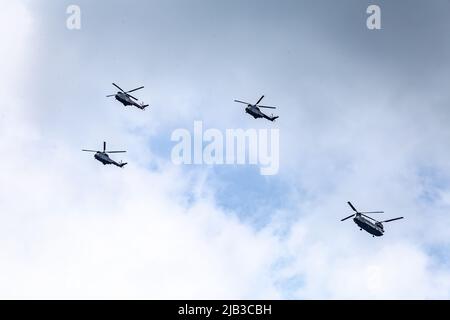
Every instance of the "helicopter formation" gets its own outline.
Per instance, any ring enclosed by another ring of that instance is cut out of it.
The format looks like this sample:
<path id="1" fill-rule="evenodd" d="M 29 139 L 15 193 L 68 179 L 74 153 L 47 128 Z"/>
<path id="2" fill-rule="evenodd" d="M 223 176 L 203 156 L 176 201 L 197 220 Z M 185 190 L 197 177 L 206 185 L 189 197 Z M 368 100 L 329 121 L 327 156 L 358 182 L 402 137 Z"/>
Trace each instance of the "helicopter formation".
<path id="1" fill-rule="evenodd" d="M 373 236 L 380 237 L 385 233 L 383 223 L 386 223 L 402 219 L 405 217 L 399 217 L 382 221 L 379 221 L 367 215 L 368 214 L 372 214 L 385 213 L 382 211 L 360 212 L 354 207 L 352 203 L 348 201 L 348 204 L 354 212 L 349 216 L 346 217 L 340 220 L 344 221 L 353 217 L 353 220 L 360 230 L 364 230 Z M 144 85 L 128 91 L 124 90 L 116 84 L 112 83 L 119 91 L 115 94 L 108 95 L 105 97 L 113 97 L 125 106 L 133 106 L 142 110 L 149 106 L 143 102 L 138 103 L 139 100 L 129 93 L 143 89 Z M 266 109 L 277 109 L 273 106 L 260 105 L 259 103 L 263 100 L 264 96 L 263 94 L 255 104 L 239 100 L 233 100 L 237 103 L 246 104 L 245 112 L 252 116 L 254 119 L 263 118 L 273 122 L 274 121 L 279 118 L 279 116 L 267 115 L 260 110 L 261 108 Z M 81 151 L 95 153 L 94 158 L 104 165 L 113 165 L 122 168 L 128 163 L 122 161 L 118 162 L 110 158 L 108 154 L 122 153 L 126 153 L 126 151 L 106 151 L 106 142 L 103 142 L 103 150 L 96 150 L 84 149 Z"/>
<path id="2" fill-rule="evenodd" d="M 138 103 L 138 99 L 129 93 L 134 92 L 140 90 L 144 88 L 144 85 L 128 91 L 123 90 L 121 87 L 114 83 L 111 84 L 120 90 L 115 94 L 110 94 L 105 97 L 113 97 L 125 106 L 133 106 L 143 110 L 150 105 L 143 102 Z M 268 116 L 262 112 L 261 112 L 259 108 L 265 108 L 274 109 L 277 107 L 268 106 L 264 106 L 258 105 L 264 97 L 264 94 L 258 101 L 257 103 L 253 104 L 245 102 L 238 100 L 233 100 L 236 102 L 247 104 L 245 111 L 256 119 L 259 118 L 264 118 L 268 120 L 273 121 L 280 117 L 276 116 Z M 117 162 L 111 159 L 108 155 L 108 153 L 124 153 L 127 151 L 106 151 L 106 141 L 103 144 L 103 151 L 89 150 L 84 149 L 81 151 L 88 152 L 95 152 L 94 158 L 100 162 L 105 165 L 112 164 L 120 168 L 124 167 L 128 163 Z"/>

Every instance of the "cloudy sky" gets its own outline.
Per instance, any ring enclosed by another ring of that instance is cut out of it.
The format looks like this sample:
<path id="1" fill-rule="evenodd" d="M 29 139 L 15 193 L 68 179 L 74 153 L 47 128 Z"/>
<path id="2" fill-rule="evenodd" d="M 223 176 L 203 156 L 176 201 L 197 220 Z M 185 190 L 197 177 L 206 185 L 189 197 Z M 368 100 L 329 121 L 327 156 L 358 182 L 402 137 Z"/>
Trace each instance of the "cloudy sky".
<path id="1" fill-rule="evenodd" d="M 358 0 L 332 1 L 180 0 L 158 1 L 20 1 L 2 1 L 0 15 L 0 96 L 0 147 L 2 158 L 0 169 L 0 298 L 273 299 L 398 299 L 448 299 L 450 295 L 450 90 L 449 1 L 370 1 Z M 258 166 L 175 166 L 171 160 L 171 133 L 178 128 L 193 129 L 194 120 L 202 120 L 205 128 L 231 129 L 274 128 L 280 131 L 280 171 L 275 176 L 260 176 Z M 403 215 L 406 219 L 385 225 L 386 234 L 379 239 L 359 230 L 351 220 L 340 223 L 340 219 L 350 214 L 349 199 L 361 210 L 385 210 L 382 220 Z M 252 119 L 232 99 L 254 100 L 265 93 L 265 103 L 277 105 L 278 122 Z M 125 107 L 105 95 L 115 92 L 112 81 L 130 89 L 144 84 L 145 88 L 136 95 L 151 105 L 146 111 Z M 111 149 L 126 149 L 129 153 L 117 157 L 130 163 L 123 169 L 102 165 L 80 149 L 97 149 L 105 139 Z M 366 28 L 366 8 L 372 3 L 381 7 L 382 30 L 371 31 Z M 73 3 L 81 7 L 81 30 L 66 29 L 66 8 Z"/>

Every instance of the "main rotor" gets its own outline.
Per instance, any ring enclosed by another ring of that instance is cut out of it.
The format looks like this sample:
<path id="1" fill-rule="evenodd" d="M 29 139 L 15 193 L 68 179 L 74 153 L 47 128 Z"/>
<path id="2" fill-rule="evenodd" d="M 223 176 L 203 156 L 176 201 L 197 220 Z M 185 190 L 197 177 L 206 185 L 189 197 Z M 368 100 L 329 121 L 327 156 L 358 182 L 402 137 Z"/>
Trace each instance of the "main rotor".
<path id="1" fill-rule="evenodd" d="M 251 103 L 239 100 L 234 100 L 234 102 L 245 104 L 250 107 L 266 108 L 269 109 L 276 109 L 276 107 L 271 106 L 259 105 L 259 104 L 262 100 L 264 97 L 264 95 L 262 95 L 260 99 L 254 104 L 251 104 Z"/>
<path id="2" fill-rule="evenodd" d="M 127 151 L 106 151 L 106 142 L 103 142 L 103 151 L 98 150 L 94 150 L 84 149 L 81 151 L 87 152 L 102 153 L 106 154 L 111 153 L 124 153 Z"/>
<path id="3" fill-rule="evenodd" d="M 344 221 L 355 216 L 363 216 L 369 219 L 370 219 L 376 223 L 382 223 L 389 222 L 401 219 L 405 218 L 404 217 L 400 217 L 383 221 L 379 221 L 367 215 L 368 214 L 377 214 L 384 213 L 384 211 L 380 211 L 362 212 L 358 211 L 352 204 L 351 202 L 347 202 L 348 204 L 355 213 L 354 213 L 351 215 L 340 220 L 343 221 Z"/>
<path id="4" fill-rule="evenodd" d="M 122 93 L 131 98 L 137 101 L 138 101 L 138 99 L 128 93 L 130 93 L 144 88 L 144 86 L 139 87 L 128 91 L 125 91 L 120 87 L 116 84 L 114 83 L 111 84 L 113 85 L 120 90 L 117 94 Z M 115 94 L 110 94 L 112 95 L 108 95 L 105 97 L 113 97 L 117 95 Z"/>

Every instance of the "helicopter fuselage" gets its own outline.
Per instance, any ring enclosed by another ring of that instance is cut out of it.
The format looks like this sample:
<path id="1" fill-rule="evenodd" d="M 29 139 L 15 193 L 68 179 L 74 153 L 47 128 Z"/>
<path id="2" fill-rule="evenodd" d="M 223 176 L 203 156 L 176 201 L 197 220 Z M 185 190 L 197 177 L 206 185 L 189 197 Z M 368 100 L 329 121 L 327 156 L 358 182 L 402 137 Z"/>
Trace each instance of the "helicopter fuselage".
<path id="1" fill-rule="evenodd" d="M 142 105 L 134 101 L 128 96 L 125 94 L 121 92 L 119 92 L 115 95 L 115 99 L 122 103 L 125 106 L 129 106 L 131 105 L 143 110 L 148 106 L 146 105 Z"/>
<path id="2" fill-rule="evenodd" d="M 101 152 L 97 152 L 94 156 L 95 159 L 99 161 L 105 165 L 110 164 L 117 165 L 115 166 L 121 167 L 121 164 L 120 164 L 113 160 L 105 153 Z"/>
<path id="3" fill-rule="evenodd" d="M 116 100 L 117 100 L 122 103 L 122 104 L 126 106 L 129 105 L 133 105 L 133 101 L 126 95 L 120 92 L 118 92 L 115 96 Z"/>
<path id="4" fill-rule="evenodd" d="M 250 105 L 246 107 L 246 113 L 250 114 L 252 116 L 256 119 L 257 118 L 262 118 L 264 115 L 260 110 L 258 107 L 252 106 Z"/>
<path id="5" fill-rule="evenodd" d="M 121 163 L 123 162 L 118 163 L 110 158 L 108 154 L 109 153 L 124 153 L 127 151 L 106 151 L 106 142 L 103 142 L 103 151 L 97 151 L 89 149 L 82 149 L 83 152 L 90 152 L 94 153 L 94 158 L 98 161 L 105 165 L 110 164 L 112 164 L 119 167 L 123 167 L 128 163 Z"/>
<path id="6" fill-rule="evenodd" d="M 373 235 L 378 237 L 383 235 L 384 231 L 383 226 L 380 222 L 374 223 L 360 215 L 357 215 L 353 220 L 360 228 Z"/>
<path id="7" fill-rule="evenodd" d="M 260 110 L 257 106 L 252 105 L 248 105 L 245 110 L 245 112 L 249 114 L 255 118 L 255 119 L 260 118 L 264 118 L 268 120 L 273 121 L 279 117 L 270 117 L 268 116 L 262 112 Z"/>

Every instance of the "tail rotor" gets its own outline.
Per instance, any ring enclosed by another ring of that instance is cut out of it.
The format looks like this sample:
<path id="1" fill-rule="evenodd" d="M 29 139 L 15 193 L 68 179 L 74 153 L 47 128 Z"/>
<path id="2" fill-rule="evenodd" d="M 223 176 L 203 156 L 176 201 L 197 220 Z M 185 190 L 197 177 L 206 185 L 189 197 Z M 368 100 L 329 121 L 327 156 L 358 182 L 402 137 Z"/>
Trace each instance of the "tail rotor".
<path id="1" fill-rule="evenodd" d="M 119 167 L 122 168 L 126 165 L 127 165 L 126 161 L 124 164 L 122 161 L 119 163 Z"/>

